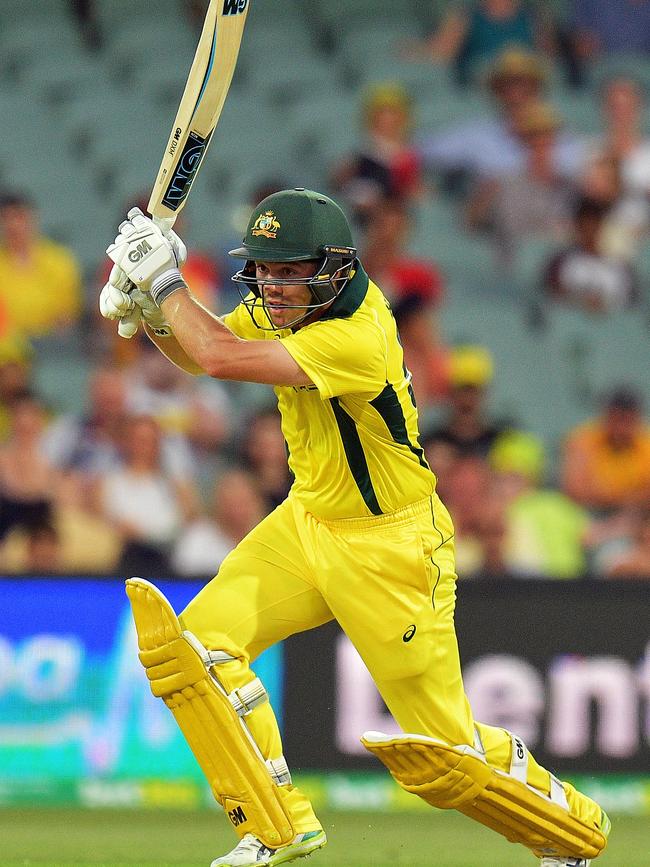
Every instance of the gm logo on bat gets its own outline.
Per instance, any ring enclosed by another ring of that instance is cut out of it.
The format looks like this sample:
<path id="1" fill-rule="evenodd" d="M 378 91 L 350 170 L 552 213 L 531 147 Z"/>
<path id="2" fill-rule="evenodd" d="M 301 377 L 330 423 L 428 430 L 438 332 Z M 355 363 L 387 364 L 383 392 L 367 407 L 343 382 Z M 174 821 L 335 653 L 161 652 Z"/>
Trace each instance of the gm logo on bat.
<path id="1" fill-rule="evenodd" d="M 244 12 L 248 4 L 248 0 L 224 0 L 223 15 L 236 15 Z"/>

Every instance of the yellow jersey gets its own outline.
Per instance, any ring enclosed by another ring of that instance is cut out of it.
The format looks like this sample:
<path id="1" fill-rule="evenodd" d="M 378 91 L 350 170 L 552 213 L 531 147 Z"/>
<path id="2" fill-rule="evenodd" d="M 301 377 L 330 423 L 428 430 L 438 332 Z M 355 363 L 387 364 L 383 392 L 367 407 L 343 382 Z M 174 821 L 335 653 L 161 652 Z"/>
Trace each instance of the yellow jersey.
<path id="1" fill-rule="evenodd" d="M 42 336 L 58 326 L 72 324 L 79 318 L 82 305 L 82 284 L 80 270 L 75 258 L 68 249 L 46 238 L 40 238 L 35 244 L 31 258 L 26 262 L 21 261 L 4 248 L 0 246 L 0 297 L 6 305 L 10 328 L 30 336 Z"/>
<path id="2" fill-rule="evenodd" d="M 294 482 L 291 491 L 316 518 L 331 520 L 386 514 L 429 496 L 435 491 L 435 477 L 428 465 L 419 442 L 418 417 L 409 371 L 405 367 L 394 316 L 385 297 L 360 266 L 341 294 L 318 320 L 297 330 L 265 331 L 257 327 L 243 303 L 222 320 L 238 336 L 245 339 L 279 339 L 312 382 L 311 386 L 293 387 L 275 386 Z M 258 322 L 267 321 L 259 304 L 259 316 Z"/>

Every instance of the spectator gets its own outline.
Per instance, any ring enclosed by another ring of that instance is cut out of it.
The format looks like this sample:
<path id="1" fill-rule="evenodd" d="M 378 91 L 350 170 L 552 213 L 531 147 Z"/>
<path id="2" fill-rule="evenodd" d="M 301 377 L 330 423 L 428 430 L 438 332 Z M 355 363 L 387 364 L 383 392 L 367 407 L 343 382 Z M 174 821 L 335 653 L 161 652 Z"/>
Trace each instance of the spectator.
<path id="1" fill-rule="evenodd" d="M 603 231 L 608 211 L 607 206 L 597 201 L 582 199 L 577 207 L 574 219 L 574 243 L 553 256 L 547 267 L 544 277 L 544 288 L 552 299 L 591 313 L 603 313 L 628 307 L 637 302 L 639 297 L 637 276 L 631 265 L 606 253 L 604 249 Z"/>
<path id="2" fill-rule="evenodd" d="M 508 47 L 532 50 L 538 41 L 537 34 L 537 22 L 521 0 L 474 0 L 470 3 L 454 4 L 419 54 L 427 56 L 435 63 L 443 63 L 453 67 L 459 83 L 465 85 L 475 78 L 484 65 Z"/>
<path id="3" fill-rule="evenodd" d="M 412 376 L 412 384 L 418 405 L 421 410 L 447 397 L 449 393 L 450 383 L 450 350 L 441 342 L 435 317 L 435 308 L 433 302 L 418 294 L 408 294 L 398 300 L 393 309 L 404 354 L 404 361 Z"/>
<path id="4" fill-rule="evenodd" d="M 88 410 L 81 415 L 71 414 L 63 415 L 53 421 L 46 430 L 43 440 L 43 450 L 50 461 L 59 468 L 78 470 L 91 481 L 96 475 L 109 472 L 120 465 L 120 440 L 125 419 L 130 413 L 133 399 L 130 395 L 131 387 L 128 373 L 110 366 L 99 366 L 90 373 L 88 388 Z M 176 433 L 164 432 L 161 445 L 162 463 L 166 473 L 176 478 L 180 478 L 193 474 L 194 464 L 190 449 L 184 437 Z"/>
<path id="5" fill-rule="evenodd" d="M 512 432 L 503 436 L 491 451 L 489 460 L 494 474 L 493 497 L 504 509 L 504 533 L 503 556 L 507 573 L 522 577 L 579 578 L 586 572 L 585 544 L 590 528 L 590 518 L 586 511 L 559 491 L 541 487 L 545 459 L 543 446 L 537 438 L 527 433 Z"/>
<path id="6" fill-rule="evenodd" d="M 76 20 L 78 26 L 82 37 L 87 47 L 93 51 L 101 49 L 103 41 L 102 33 L 94 0 L 69 0 L 69 5 L 70 11 Z"/>
<path id="7" fill-rule="evenodd" d="M 96 483 L 95 497 L 98 513 L 108 520 L 124 539 L 124 547 L 118 567 L 123 574 L 165 574 L 170 568 L 169 555 L 182 527 L 198 510 L 198 496 L 190 479 L 172 479 L 164 473 L 161 458 L 162 433 L 158 423 L 149 416 L 132 416 L 126 419 L 120 440 L 123 466 L 101 475 Z"/>
<path id="8" fill-rule="evenodd" d="M 623 182 L 620 159 L 613 155 L 602 151 L 596 153 L 586 164 L 584 171 L 579 179 L 578 189 L 581 196 L 598 202 L 605 206 L 607 210 L 602 231 L 602 239 L 603 251 L 608 255 L 631 262 L 638 253 L 640 239 L 646 228 L 648 208 L 645 199 L 640 195 L 626 191 Z"/>
<path id="9" fill-rule="evenodd" d="M 602 89 L 602 106 L 606 127 L 601 146 L 604 152 L 611 154 L 620 161 L 623 183 L 627 190 L 644 195 L 650 194 L 650 140 L 644 134 L 643 127 L 645 106 L 645 94 L 639 82 L 629 77 L 618 76 L 605 83 Z"/>
<path id="10" fill-rule="evenodd" d="M 487 540 L 481 538 L 484 527 L 486 504 L 490 495 L 491 475 L 487 462 L 481 454 L 468 452 L 457 453 L 447 466 L 444 474 L 439 474 L 439 468 L 435 461 L 438 452 L 432 453 L 427 448 L 426 455 L 438 477 L 438 489 L 448 508 L 453 521 L 457 572 L 461 576 L 468 576 L 478 574 L 484 564 L 485 552 L 482 544 Z"/>
<path id="11" fill-rule="evenodd" d="M 107 472 L 119 465 L 119 445 L 124 419 L 127 413 L 126 406 L 127 385 L 125 374 L 111 367 L 98 367 L 91 374 L 88 387 L 89 403 L 88 411 L 84 415 L 78 416 L 71 414 L 61 416 L 50 424 L 43 438 L 43 452 L 52 463 L 61 470 L 74 469 L 90 477 Z"/>
<path id="12" fill-rule="evenodd" d="M 574 195 L 572 188 L 558 172 L 553 155 L 559 129 L 561 125 L 559 117 L 550 105 L 544 103 L 530 104 L 520 118 L 517 132 L 526 149 L 526 166 L 522 172 L 482 182 L 477 188 L 469 201 L 467 211 L 468 225 L 475 230 L 487 230 L 494 236 L 502 261 L 511 263 L 517 244 L 526 237 L 533 235 L 559 239 L 565 236 L 568 230 Z"/>
<path id="13" fill-rule="evenodd" d="M 0 341 L 1 345 L 0 350 L 0 442 L 4 442 L 10 434 L 11 420 L 11 415 L 14 403 L 20 398 L 29 395 L 31 387 L 31 360 L 21 346 L 9 347 L 7 341 Z"/>
<path id="14" fill-rule="evenodd" d="M 16 193 L 7 193 L 0 197 L 0 303 L 6 307 L 10 327 L 31 337 L 40 337 L 53 332 L 70 328 L 77 323 L 81 310 L 81 282 L 79 266 L 72 253 L 62 246 L 40 235 L 35 207 L 27 197 Z"/>
<path id="15" fill-rule="evenodd" d="M 448 186 L 463 186 L 480 178 L 497 178 L 523 171 L 526 161 L 526 149 L 518 134 L 520 120 L 530 104 L 539 102 L 542 98 L 547 78 L 543 61 L 535 54 L 518 49 L 507 49 L 494 62 L 486 81 L 494 101 L 494 113 L 490 116 L 471 117 L 456 126 L 420 136 L 419 146 L 423 161 L 430 168 L 446 176 Z M 556 169 L 561 175 L 574 175 L 584 161 L 583 146 L 576 137 L 563 130 L 557 134 L 553 156 Z"/>
<path id="16" fill-rule="evenodd" d="M 129 387 L 126 398 L 127 409 L 135 413 L 149 415 L 156 419 L 166 438 L 173 442 L 176 459 L 183 460 L 183 474 L 196 475 L 202 470 L 211 471 L 210 463 L 229 435 L 231 410 L 227 391 L 223 384 L 214 379 L 188 377 L 184 371 L 172 364 L 147 341 L 137 362 L 128 372 Z"/>
<path id="17" fill-rule="evenodd" d="M 11 412 L 10 437 L 0 449 L 0 539 L 4 538 L 8 531 L 15 526 L 31 527 L 51 521 L 51 503 L 57 480 L 57 472 L 41 451 L 41 441 L 46 419 L 44 406 L 35 398 L 27 393 L 14 400 Z"/>
<path id="18" fill-rule="evenodd" d="M 595 152 L 582 183 L 587 194 L 604 199 L 610 207 L 603 233 L 607 252 L 630 260 L 637 254 L 641 239 L 647 232 L 649 218 L 650 176 L 650 142 L 643 133 L 644 94 L 639 83 L 628 77 L 616 77 L 607 82 L 602 89 L 602 108 L 605 121 L 605 132 L 595 144 Z"/>
<path id="19" fill-rule="evenodd" d="M 634 527 L 632 536 L 626 548 L 616 556 L 611 558 L 605 573 L 608 578 L 635 578 L 650 579 L 650 509 L 646 508 L 634 515 L 633 522 Z"/>
<path id="20" fill-rule="evenodd" d="M 494 422 L 487 417 L 486 405 L 487 389 L 493 375 L 493 364 L 491 356 L 484 348 L 477 346 L 462 346 L 452 350 L 450 358 L 450 388 L 448 416 L 443 424 L 430 431 L 425 437 L 427 457 L 440 480 L 445 478 L 440 466 L 449 467 L 449 459 L 474 455 L 484 461 L 500 436 L 508 429 L 506 425 Z M 437 456 L 441 452 L 442 465 Z"/>
<path id="21" fill-rule="evenodd" d="M 472 178 L 485 175 L 496 176 L 517 170 L 523 166 L 523 149 L 515 132 L 519 115 L 528 104 L 541 98 L 546 79 L 544 68 L 539 58 L 534 54 L 516 49 L 508 49 L 496 59 L 487 79 L 487 83 L 495 104 L 495 114 L 491 117 L 469 118 L 459 125 L 447 130 L 436 131 L 422 140 L 422 154 L 427 165 L 444 172 L 461 172 Z"/>
<path id="22" fill-rule="evenodd" d="M 233 469 L 222 474 L 214 487 L 211 513 L 209 517 L 196 519 L 184 529 L 174 548 L 172 562 L 175 572 L 182 575 L 207 577 L 215 574 L 224 558 L 265 516 L 265 504 L 252 475 L 243 470 Z"/>
<path id="23" fill-rule="evenodd" d="M 506 556 L 507 532 L 507 523 L 504 504 L 497 499 L 488 495 L 481 505 L 480 511 L 477 517 L 474 541 L 480 558 L 473 571 L 467 574 L 467 577 L 479 577 L 483 579 L 500 579 L 511 576 L 509 565 Z"/>
<path id="24" fill-rule="evenodd" d="M 111 524 L 94 513 L 88 494 L 88 489 L 81 474 L 76 472 L 63 472 L 59 477 L 53 493 L 50 523 L 40 522 L 35 525 L 35 535 L 28 530 L 16 528 L 9 533 L 0 554 L 5 570 L 14 573 L 25 573 L 42 571 L 78 574 L 109 574 L 115 571 L 122 548 L 122 541 Z M 51 567 L 33 565 L 39 552 L 43 552 L 42 564 L 48 564 L 44 556 L 49 544 L 52 554 Z"/>
<path id="25" fill-rule="evenodd" d="M 633 54 L 646 55 L 650 50 L 650 2 L 644 0 L 573 0 L 571 17 L 575 48 L 579 57 L 585 60 L 593 60 L 600 56 L 608 56 L 618 54 Z"/>
<path id="26" fill-rule="evenodd" d="M 606 399 L 600 416 L 578 427 L 569 433 L 563 451 L 561 475 L 563 491 L 574 500 L 594 512 L 608 515 L 635 506 L 643 506 L 650 502 L 650 428 L 643 419 L 641 400 L 637 393 L 627 388 L 618 388 Z"/>
<path id="27" fill-rule="evenodd" d="M 364 249 L 362 255 L 364 266 L 372 280 L 378 283 L 391 300 L 396 301 L 407 295 L 417 295 L 427 302 L 437 306 L 442 299 L 444 286 L 441 273 L 432 261 L 416 258 L 408 253 L 408 239 L 411 223 L 408 207 L 402 199 L 385 198 L 378 203 L 367 226 Z"/>
<path id="28" fill-rule="evenodd" d="M 411 143 L 413 116 L 410 96 L 400 84 L 387 83 L 375 85 L 368 90 L 365 97 L 363 118 L 364 138 L 358 150 L 334 169 L 333 186 L 345 197 L 358 223 L 364 227 L 380 202 L 387 197 L 397 197 L 409 202 L 419 197 L 422 191 L 422 181 L 420 159 L 416 150 Z"/>
<path id="29" fill-rule="evenodd" d="M 0 553 L 3 571 L 11 574 L 38 575 L 59 574 L 66 571 L 62 564 L 61 553 L 61 541 L 58 533 L 53 524 L 43 521 L 25 527 L 21 530 L 14 530 L 4 544 Z"/>
<path id="30" fill-rule="evenodd" d="M 245 433 L 242 445 L 242 460 L 245 467 L 252 475 L 264 500 L 266 513 L 270 512 L 284 500 L 291 486 L 292 480 L 287 464 L 287 448 L 280 422 L 280 417 L 275 406 L 256 411 L 245 426 Z"/>

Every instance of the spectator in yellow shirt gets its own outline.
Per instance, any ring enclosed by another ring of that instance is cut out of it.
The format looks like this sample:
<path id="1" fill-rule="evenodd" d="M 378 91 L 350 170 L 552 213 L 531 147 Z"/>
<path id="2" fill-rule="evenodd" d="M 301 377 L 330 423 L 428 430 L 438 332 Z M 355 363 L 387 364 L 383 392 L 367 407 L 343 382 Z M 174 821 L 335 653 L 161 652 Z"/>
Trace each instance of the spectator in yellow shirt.
<path id="1" fill-rule="evenodd" d="M 40 337 L 57 330 L 66 328 L 76 323 L 81 311 L 81 277 L 78 263 L 70 251 L 40 234 L 36 210 L 32 202 L 22 194 L 8 193 L 0 197 L 0 304 L 6 307 L 9 327 L 30 337 Z"/>
<path id="2" fill-rule="evenodd" d="M 634 506 L 644 506 L 650 503 L 650 428 L 644 419 L 639 395 L 626 388 L 619 388 L 613 392 L 607 400 L 600 417 L 576 428 L 568 436 L 564 449 L 562 471 L 562 487 L 569 496 L 589 509 L 600 512 L 611 513 Z"/>

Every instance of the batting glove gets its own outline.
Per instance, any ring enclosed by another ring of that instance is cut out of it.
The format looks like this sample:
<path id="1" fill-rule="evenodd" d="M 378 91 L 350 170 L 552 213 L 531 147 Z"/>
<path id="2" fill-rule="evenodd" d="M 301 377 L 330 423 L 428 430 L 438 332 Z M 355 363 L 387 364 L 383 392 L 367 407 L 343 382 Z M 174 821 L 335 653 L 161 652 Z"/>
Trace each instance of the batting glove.
<path id="1" fill-rule="evenodd" d="M 162 313 L 149 294 L 144 292 L 131 282 L 125 272 L 115 264 L 108 280 L 100 294 L 100 309 L 101 315 L 108 319 L 118 321 L 118 332 L 121 337 L 132 338 L 137 332 L 141 320 L 145 321 L 158 336 L 171 336 L 172 332 Z"/>
<path id="2" fill-rule="evenodd" d="M 128 219 L 119 225 L 119 233 L 114 242 L 107 249 L 107 253 L 112 260 L 127 276 L 132 282 L 144 292 L 148 292 L 158 306 L 171 294 L 178 289 L 187 287 L 179 269 L 187 257 L 186 247 L 178 236 L 170 230 L 166 232 L 151 219 L 145 216 L 139 208 L 132 208 L 127 215 Z"/>

